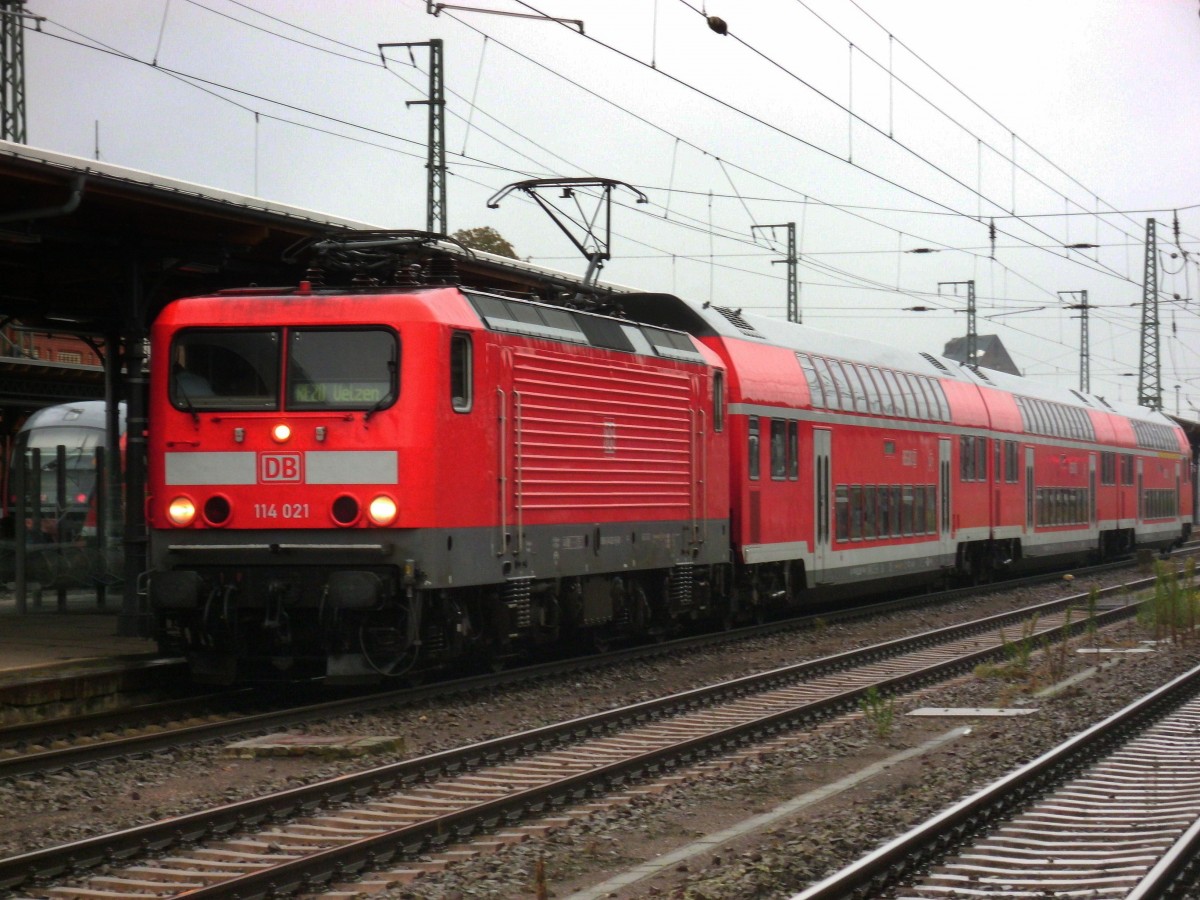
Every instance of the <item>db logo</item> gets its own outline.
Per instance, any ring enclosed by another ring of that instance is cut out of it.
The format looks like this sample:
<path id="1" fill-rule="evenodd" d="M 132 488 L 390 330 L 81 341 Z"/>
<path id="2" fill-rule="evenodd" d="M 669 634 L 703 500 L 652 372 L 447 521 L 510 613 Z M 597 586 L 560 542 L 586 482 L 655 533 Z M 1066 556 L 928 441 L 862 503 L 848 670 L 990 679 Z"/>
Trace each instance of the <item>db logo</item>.
<path id="1" fill-rule="evenodd" d="M 259 482 L 302 482 L 301 454 L 297 453 L 261 453 L 259 457 Z"/>

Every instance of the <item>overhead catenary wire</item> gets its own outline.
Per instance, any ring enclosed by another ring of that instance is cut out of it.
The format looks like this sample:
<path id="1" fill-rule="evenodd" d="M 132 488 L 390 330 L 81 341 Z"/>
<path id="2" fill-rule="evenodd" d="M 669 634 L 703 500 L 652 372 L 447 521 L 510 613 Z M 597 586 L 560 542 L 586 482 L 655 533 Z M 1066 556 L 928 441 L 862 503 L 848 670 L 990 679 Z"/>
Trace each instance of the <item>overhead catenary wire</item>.
<path id="1" fill-rule="evenodd" d="M 368 141 L 364 141 L 360 138 L 341 134 L 298 122 L 292 122 L 283 117 L 262 113 L 264 119 L 271 119 L 304 128 L 312 128 L 316 131 L 337 137 L 387 149 L 393 152 L 401 152 L 410 157 L 419 159 L 422 155 L 407 151 L 388 148 L 381 144 Z M 225 90 L 227 86 L 218 84 L 218 82 L 210 80 L 198 79 L 199 83 L 188 81 L 194 87 L 200 90 L 205 90 L 213 96 L 218 97 L 255 115 L 260 115 L 260 110 L 249 109 L 244 104 L 240 104 L 231 97 L 224 97 L 207 89 L 205 84 Z M 461 158 L 456 161 L 456 165 L 463 166 L 476 166 L 482 169 L 491 169 L 495 171 L 519 171 L 512 167 L 481 160 L 471 160 L 466 158 L 464 153 Z M 709 154 L 705 151 L 701 151 L 718 161 L 727 179 L 733 185 L 733 179 L 730 172 L 738 170 L 733 163 L 722 157 L 718 157 L 714 154 Z M 747 201 L 753 199 L 751 194 L 739 191 L 737 186 L 733 186 L 734 193 L 730 198 L 737 200 L 748 213 Z M 361 127 L 357 124 L 335 117 L 325 117 L 330 124 L 356 131 Z M 267 103 L 277 103 L 274 99 L 235 89 L 230 89 L 240 96 L 255 99 Z M 373 133 L 382 140 L 406 140 L 397 135 L 390 134 L 385 130 L 374 128 Z M 311 110 L 307 110 L 300 106 L 289 104 L 284 104 L 284 108 L 291 109 L 303 115 L 314 115 L 320 119 L 320 114 L 313 114 Z M 663 195 L 665 200 L 668 205 L 672 197 L 685 192 L 678 189 L 674 184 L 667 185 L 671 190 Z M 873 226 L 888 229 L 900 235 L 901 230 L 865 217 L 864 221 L 870 222 Z M 916 210 L 911 212 L 927 212 L 942 215 L 963 215 L 957 211 L 930 210 L 925 211 Z M 714 227 L 709 231 L 711 239 L 722 233 L 720 228 Z M 807 211 L 809 197 L 805 193 L 801 202 L 803 203 L 802 209 Z M 715 200 L 721 199 L 720 195 L 710 190 L 707 195 Z M 825 203 L 823 204 L 833 209 L 839 209 L 842 205 Z M 407 141 L 408 145 L 423 146 L 422 142 L 412 141 Z M 535 166 L 539 165 L 532 156 L 527 156 L 528 161 Z M 1070 213 L 1072 215 L 1095 215 L 1095 213 L 1085 212 Z M 795 201 L 780 201 L 776 198 L 762 198 L 774 202 L 797 202 Z M 185 73 L 180 73 L 179 77 L 186 79 L 193 77 Z M 760 173 L 750 172 L 755 178 L 761 177 Z M 1063 212 L 1045 215 L 1062 216 Z M 245 4 L 236 3 L 236 5 L 249 9 Z M 816 204 L 824 202 L 811 197 Z M 714 207 L 713 215 L 714 219 L 718 218 Z M 787 190 L 792 191 L 797 189 L 788 187 Z M 1127 276 L 1124 280 L 1131 281 Z M 364 60 L 354 60 L 360 63 Z M 672 183 L 675 177 L 672 173 Z M 1015 217 L 1021 219 L 1030 217 Z M 164 74 L 173 74 L 169 71 Z M 484 35 L 485 41 L 488 35 Z M 1061 247 L 1057 251 L 1061 253 Z M 230 0 L 231 3 L 237 0 Z M 1039 287 L 1039 290 L 1046 290 Z M 932 241 L 928 243 L 937 243 Z"/>
<path id="2" fill-rule="evenodd" d="M 564 79 L 569 83 L 585 91 L 592 96 L 599 98 L 628 114 L 658 130 L 663 131 L 668 134 L 671 132 L 667 132 L 659 126 L 630 111 L 624 107 L 614 103 L 607 98 L 581 85 L 577 82 L 570 79 L 558 72 L 519 52 L 507 45 L 502 45 L 511 52 L 516 53 L 525 59 L 553 74 L 557 77 Z M 595 37 L 584 35 L 587 39 L 599 45 L 641 65 L 646 65 L 639 60 L 622 51 L 594 38 Z M 1104 267 L 1100 270 L 1102 274 L 1106 274 L 1131 284 L 1135 283 L 1131 277 L 1127 275 L 1123 275 L 1110 267 Z M 671 80 L 681 84 L 688 88 L 727 106 L 728 105 L 709 94 L 679 79 L 672 75 L 667 74 L 667 75 Z M 540 15 L 548 15 L 523 0 L 516 0 L 522 5 Z M 823 152 L 827 152 L 798 137 L 784 131 L 783 133 L 798 140 L 808 146 L 813 147 Z M 863 217 L 865 221 L 869 221 L 876 226 L 886 228 L 890 230 L 896 230 L 891 227 L 870 219 Z M 960 216 L 964 215 L 961 211 L 957 211 L 945 208 L 944 213 Z M 908 191 L 919 197 L 933 203 L 939 202 L 926 197 L 916 192 Z M 693 145 L 689 144 L 699 151 L 707 155 L 717 158 L 715 155 Z M 456 19 L 463 25 L 474 30 L 478 30 L 473 26 L 460 19 Z M 1040 229 L 1036 229 L 1046 237 L 1052 237 L 1049 233 L 1045 232 Z M 793 188 L 789 188 L 776 182 L 771 182 L 779 186 L 789 190 L 796 190 Z M 1043 289 L 1046 294 L 1053 296 L 1054 292 L 1047 289 Z M 711 189 L 710 191 L 701 193 L 701 196 L 708 196 L 712 194 Z M 733 107 L 729 107 L 735 111 L 744 115 L 744 112 Z M 1006 218 L 1021 219 L 1024 217 L 1018 216 L 1009 216 Z M 1079 259 L 1072 257 L 1072 261 L 1076 263 L 1081 264 Z M 750 118 L 760 122 L 763 121 L 752 115 Z M 1091 268 L 1095 271 L 1095 267 L 1091 266 L 1085 266 L 1085 268 Z M 1019 241 L 1020 239 L 1012 235 L 1008 235 Z M 666 74 L 662 72 L 656 68 L 655 70 L 661 74 Z M 1039 246 L 1033 244 L 1030 242 L 1025 242 L 1033 246 Z M 723 164 L 727 163 L 727 160 L 722 160 Z M 687 5 L 686 0 L 680 0 Z M 762 124 L 768 124 L 768 127 L 775 128 L 767 123 Z M 758 173 L 749 173 L 753 175 Z M 868 173 L 872 175 L 877 173 Z M 996 217 L 1000 219 L 1005 217 Z M 856 166 L 856 168 L 862 168 L 857 166 Z M 749 171 L 744 169 L 743 169 L 743 171 Z M 819 201 L 823 203 L 825 201 Z"/>
<path id="3" fill-rule="evenodd" d="M 821 153 L 836 158 L 840 158 L 827 148 L 816 145 L 743 110 L 738 109 L 726 101 L 675 76 L 655 69 L 676 83 L 700 94 L 724 107 L 735 111 L 757 123 L 787 136 Z M 748 44 L 740 41 L 733 32 L 723 28 L 721 34 L 733 37 L 745 46 L 820 95 L 836 107 L 846 112 L 869 128 L 880 131 L 874 124 L 855 116 L 848 106 L 824 93 Z M 851 166 L 929 202 L 948 208 L 948 206 L 877 172 L 854 163 L 851 158 L 841 160 Z M 1064 256 L 1087 269 L 1103 273 L 1132 284 L 1134 280 L 1127 274 L 1123 275 L 1112 267 L 1098 262 L 1094 267 L 1069 254 L 1070 247 L 1064 249 Z M 960 187 L 971 190 L 969 186 L 943 168 L 909 147 L 901 145 L 907 151 Z M 1015 176 L 1018 166 L 1016 158 L 1017 138 L 1015 132 L 1011 132 L 1012 149 L 1009 159 L 1014 167 L 1013 194 L 1009 211 L 1014 219 L 1022 219 L 1016 213 L 1016 181 Z M 644 64 L 629 54 L 590 35 L 584 35 L 586 39 L 598 44 L 635 63 Z M 542 14 L 536 7 L 524 0 L 516 0 L 523 6 Z M 696 12 L 700 12 L 687 0 L 679 0 L 682 4 Z M 1046 237 L 1053 237 L 1042 229 L 1030 226 Z M 1008 236 L 1020 240 L 1018 236 L 1005 232 Z"/>
<path id="4" fill-rule="evenodd" d="M 843 159 L 835 153 L 748 112 L 660 68 L 654 68 L 655 72 L 677 84 L 702 96 L 726 109 L 734 112 L 781 135 L 796 141 L 824 155 L 840 161 L 905 192 L 967 218 L 973 217 L 866 167 Z M 1071 261 L 1078 265 L 1132 284 L 1133 280 L 1108 266 L 1093 266 L 1076 256 L 1070 256 Z M 577 35 L 638 65 L 646 66 L 645 62 L 618 48 L 599 40 L 593 35 Z M 899 144 L 904 149 L 961 187 L 971 191 L 970 187 L 912 149 Z M 848 112 L 846 106 L 815 88 L 774 61 L 770 63 L 822 96 L 838 108 Z M 549 15 L 525 0 L 516 0 L 519 4 L 540 15 Z M 678 1 L 696 12 L 701 12 L 686 0 Z M 1054 237 L 1041 229 L 1034 227 L 1036 231 L 1049 239 Z M 874 130 L 880 130 L 871 123 L 859 120 Z M 760 53 L 745 42 L 740 42 L 755 53 Z M 1004 232 L 1010 238 L 1021 240 L 1019 236 Z M 740 41 L 731 31 L 726 34 Z M 1048 289 L 1043 289 L 1049 294 L 1054 294 Z"/>

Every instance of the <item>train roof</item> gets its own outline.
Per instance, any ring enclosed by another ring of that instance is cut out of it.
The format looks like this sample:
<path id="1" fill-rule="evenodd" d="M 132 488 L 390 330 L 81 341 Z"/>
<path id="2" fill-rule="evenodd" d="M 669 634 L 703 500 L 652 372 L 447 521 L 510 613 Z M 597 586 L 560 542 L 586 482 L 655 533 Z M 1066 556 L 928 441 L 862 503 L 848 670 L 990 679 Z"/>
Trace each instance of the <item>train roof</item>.
<path id="1" fill-rule="evenodd" d="M 700 337 L 716 336 L 787 348 L 796 351 L 855 361 L 933 377 L 970 381 L 955 362 L 929 354 L 878 343 L 747 312 L 739 308 L 709 303 L 698 303 L 665 294 L 639 294 L 620 298 L 621 303 L 634 318 L 687 331 Z"/>
<path id="2" fill-rule="evenodd" d="M 1071 406 L 1124 416 L 1130 419 L 1177 427 L 1173 421 L 1162 413 L 1151 409 L 1040 383 L 1032 379 L 987 369 L 972 370 L 969 366 L 936 354 L 883 344 L 747 312 L 743 309 L 706 302 L 700 303 L 665 294 L 637 294 L 621 297 L 620 301 L 633 318 L 690 332 L 699 337 L 714 336 L 784 347 L 788 349 L 961 382 Z"/>
<path id="3" fill-rule="evenodd" d="M 101 428 L 106 427 L 106 402 L 100 400 L 67 403 L 48 407 L 36 411 L 29 416 L 21 426 L 20 431 L 24 432 L 39 428 L 66 426 Z M 122 402 L 119 406 L 121 427 L 124 428 L 126 404 Z"/>
<path id="4" fill-rule="evenodd" d="M 1073 389 L 1064 389 L 1044 384 L 1029 378 L 983 368 L 977 372 L 964 365 L 956 364 L 962 374 L 979 384 L 1000 389 L 1013 394 L 1048 400 L 1068 405 L 1124 416 L 1130 419 L 1152 422 L 1175 427 L 1176 423 L 1162 412 L 1133 404 L 1110 400 L 1097 395 L 1086 394 Z"/>

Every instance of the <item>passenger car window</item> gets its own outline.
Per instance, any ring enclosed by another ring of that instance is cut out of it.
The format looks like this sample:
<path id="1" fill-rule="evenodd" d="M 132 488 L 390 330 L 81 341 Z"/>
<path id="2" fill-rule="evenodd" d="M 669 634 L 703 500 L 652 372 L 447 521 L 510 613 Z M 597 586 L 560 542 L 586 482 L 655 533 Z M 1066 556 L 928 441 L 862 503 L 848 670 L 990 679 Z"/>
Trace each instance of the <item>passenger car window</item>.
<path id="1" fill-rule="evenodd" d="M 761 456 L 760 445 L 759 420 L 757 416 L 749 416 L 748 421 L 748 441 L 747 445 L 748 461 L 748 477 L 752 480 L 758 480 L 760 472 L 760 460 Z"/>
<path id="2" fill-rule="evenodd" d="M 770 455 L 771 477 L 775 480 L 784 480 L 787 474 L 786 453 L 786 424 L 784 420 L 772 419 L 770 425 Z"/>

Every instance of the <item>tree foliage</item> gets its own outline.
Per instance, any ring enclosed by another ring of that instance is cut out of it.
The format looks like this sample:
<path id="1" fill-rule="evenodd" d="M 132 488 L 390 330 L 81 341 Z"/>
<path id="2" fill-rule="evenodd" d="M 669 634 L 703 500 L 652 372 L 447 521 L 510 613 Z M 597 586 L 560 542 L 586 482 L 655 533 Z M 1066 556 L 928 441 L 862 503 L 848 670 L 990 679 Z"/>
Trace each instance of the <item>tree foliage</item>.
<path id="1" fill-rule="evenodd" d="M 514 248 L 498 231 L 488 226 L 466 229 L 461 229 L 453 233 L 452 237 L 472 249 L 478 250 L 515 259 L 519 258 Z"/>

